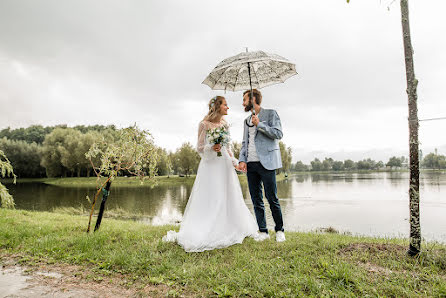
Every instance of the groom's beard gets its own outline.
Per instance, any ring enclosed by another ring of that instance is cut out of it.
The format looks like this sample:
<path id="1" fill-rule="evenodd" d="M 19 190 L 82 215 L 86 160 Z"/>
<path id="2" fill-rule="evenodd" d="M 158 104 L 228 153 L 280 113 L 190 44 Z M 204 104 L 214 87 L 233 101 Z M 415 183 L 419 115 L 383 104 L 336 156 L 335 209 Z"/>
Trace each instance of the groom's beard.
<path id="1" fill-rule="evenodd" d="M 250 112 L 253 108 L 252 102 L 251 104 L 250 102 L 247 106 L 246 105 L 244 109 L 245 111 L 246 112 Z"/>

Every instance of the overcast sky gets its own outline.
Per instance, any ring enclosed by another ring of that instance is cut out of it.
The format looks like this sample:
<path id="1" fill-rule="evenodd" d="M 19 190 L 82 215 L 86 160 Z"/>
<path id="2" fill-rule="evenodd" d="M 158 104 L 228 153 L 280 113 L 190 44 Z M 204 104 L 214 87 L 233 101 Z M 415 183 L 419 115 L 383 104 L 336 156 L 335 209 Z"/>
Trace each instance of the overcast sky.
<path id="1" fill-rule="evenodd" d="M 295 63 L 298 74 L 284 83 L 262 89 L 264 107 L 276 109 L 281 117 L 285 143 L 293 148 L 294 161 L 301 159 L 307 162 L 314 157 L 332 156 L 336 158 L 385 158 L 390 155 L 407 152 L 408 142 L 407 101 L 399 1 L 395 1 L 388 10 L 391 0 L 352 0 L 348 5 L 345 0 L 241 1 L 78 1 L 1 0 L 0 5 L 0 129 L 10 126 L 14 128 L 38 124 L 44 125 L 113 124 L 123 128 L 136 122 L 141 128 L 151 131 L 158 145 L 173 151 L 187 140 L 195 145 L 198 124 L 207 111 L 207 103 L 214 95 L 225 95 L 230 108 L 227 120 L 232 126 L 232 138 L 241 142 L 244 113 L 241 104 L 243 94 L 211 90 L 200 83 L 221 60 L 244 51 L 244 47 L 278 54 Z M 410 0 L 410 16 L 416 75 L 420 82 L 418 91 L 419 119 L 446 116 L 446 90 L 443 85 L 446 78 L 446 23 L 443 16 L 446 6 L 445 0 Z M 433 148 L 446 149 L 446 120 L 421 122 L 420 133 L 421 147 L 428 151 Z"/>

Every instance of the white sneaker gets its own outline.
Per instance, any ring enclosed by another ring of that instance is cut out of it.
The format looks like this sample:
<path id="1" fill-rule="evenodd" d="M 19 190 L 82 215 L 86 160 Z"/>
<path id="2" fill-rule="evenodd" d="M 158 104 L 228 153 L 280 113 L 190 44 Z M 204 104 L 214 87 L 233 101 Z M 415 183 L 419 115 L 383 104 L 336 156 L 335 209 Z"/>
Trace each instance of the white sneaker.
<path id="1" fill-rule="evenodd" d="M 277 231 L 276 234 L 276 242 L 284 242 L 286 240 L 285 235 L 283 231 Z"/>
<path id="2" fill-rule="evenodd" d="M 259 232 L 254 238 L 254 240 L 259 242 L 262 241 L 263 241 L 270 238 L 270 235 L 268 233 L 264 232 Z"/>

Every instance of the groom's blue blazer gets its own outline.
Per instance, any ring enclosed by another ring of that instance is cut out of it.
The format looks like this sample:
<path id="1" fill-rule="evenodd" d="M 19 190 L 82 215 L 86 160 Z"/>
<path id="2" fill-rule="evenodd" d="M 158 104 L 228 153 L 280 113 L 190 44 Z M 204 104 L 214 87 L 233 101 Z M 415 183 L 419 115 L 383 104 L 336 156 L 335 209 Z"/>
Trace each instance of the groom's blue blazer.
<path id="1" fill-rule="evenodd" d="M 279 140 L 283 137 L 281 122 L 279 117 L 276 111 L 272 109 L 265 109 L 261 108 L 258 115 L 259 123 L 256 128 L 255 145 L 260 162 L 265 169 L 274 170 L 282 167 L 281 155 L 279 145 Z M 248 145 L 249 141 L 248 134 L 248 127 L 247 123 L 251 116 L 248 116 L 244 123 L 244 132 L 241 151 L 239 157 L 239 162 L 247 162 L 248 154 Z"/>

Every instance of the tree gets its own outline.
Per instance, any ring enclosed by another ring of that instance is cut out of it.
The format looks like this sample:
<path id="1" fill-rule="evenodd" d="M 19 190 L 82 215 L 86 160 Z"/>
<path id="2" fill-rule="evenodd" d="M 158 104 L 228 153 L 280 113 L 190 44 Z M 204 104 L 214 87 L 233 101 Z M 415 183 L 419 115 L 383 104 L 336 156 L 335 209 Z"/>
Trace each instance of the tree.
<path id="1" fill-rule="evenodd" d="M 102 125 L 93 125 L 87 126 L 82 125 L 78 125 L 73 127 L 73 129 L 79 130 L 81 133 L 85 134 L 89 132 L 101 132 L 105 130 L 117 131 L 116 126 L 114 125 L 110 125 L 106 126 Z"/>
<path id="2" fill-rule="evenodd" d="M 415 256 L 421 252 L 421 235 L 419 202 L 420 198 L 419 187 L 419 143 L 418 136 L 419 124 L 417 102 L 417 91 L 418 81 L 415 76 L 414 68 L 413 51 L 410 28 L 408 0 L 400 0 L 401 16 L 402 29 L 404 52 L 405 57 L 406 77 L 407 88 L 409 117 L 408 116 L 409 128 L 409 150 L 410 162 L 409 166 L 410 170 L 409 184 L 410 226 L 410 242 L 408 251 L 408 255 Z M 347 0 L 347 4 L 351 1 Z"/>
<path id="3" fill-rule="evenodd" d="M 334 161 L 333 160 L 332 158 L 325 158 L 323 162 L 322 163 L 322 168 L 324 171 L 328 171 L 332 170 L 332 166 Z"/>
<path id="4" fill-rule="evenodd" d="M 160 147 L 157 147 L 157 162 L 156 160 L 157 175 L 160 176 L 169 175 L 171 170 L 171 163 L 168 155 L 166 150 Z"/>
<path id="5" fill-rule="evenodd" d="M 428 153 L 424 158 L 422 162 L 423 167 L 431 169 L 438 168 L 437 157 L 437 155 L 433 153 Z"/>
<path id="6" fill-rule="evenodd" d="M 166 160 L 167 174 L 169 178 L 173 171 L 173 165 L 170 154 L 169 154 L 166 156 Z"/>
<path id="7" fill-rule="evenodd" d="M 372 170 L 377 168 L 377 163 L 373 160 L 369 158 L 368 159 L 364 159 L 360 161 L 357 162 L 356 166 L 358 170 Z"/>
<path id="8" fill-rule="evenodd" d="M 389 159 L 389 160 L 386 164 L 386 166 L 391 167 L 396 167 L 400 168 L 402 165 L 403 160 L 402 159 L 395 156 L 394 156 Z"/>
<path id="9" fill-rule="evenodd" d="M 76 171 L 79 178 L 80 176 L 81 165 L 80 162 L 81 162 L 80 158 L 82 155 L 85 160 L 85 152 L 81 152 L 80 148 L 82 140 L 81 139 L 83 134 L 79 131 L 71 128 L 67 128 L 65 132 L 67 133 L 64 137 L 62 145 L 58 149 L 60 154 L 60 158 L 61 164 L 71 172 L 71 177 Z"/>
<path id="10" fill-rule="evenodd" d="M 0 150 L 0 177 L 5 178 L 3 177 L 13 176 L 13 182 L 15 185 L 16 181 L 16 177 L 13 171 L 13 168 L 10 162 L 2 150 Z M 1 183 L 0 184 L 0 206 L 3 208 L 14 208 L 15 203 L 14 202 L 13 198 L 9 193 L 7 188 Z"/>
<path id="11" fill-rule="evenodd" d="M 45 169 L 48 177 L 66 176 L 68 169 L 62 165 L 62 156 L 67 136 L 70 132 L 65 128 L 57 128 L 52 132 L 45 137 L 43 144 L 41 164 Z"/>
<path id="12" fill-rule="evenodd" d="M 422 166 L 426 168 L 433 169 L 442 169 L 446 168 L 446 157 L 443 155 L 438 155 L 434 153 L 429 153 L 429 154 L 425 156 L 422 162 Z"/>
<path id="13" fill-rule="evenodd" d="M 27 128 L 10 129 L 9 127 L 0 131 L 0 138 L 5 137 L 11 140 L 24 141 L 28 143 L 32 143 L 34 142 L 38 144 L 42 144 L 46 135 L 50 133 L 55 127 L 44 127 L 40 125 L 33 125 Z"/>
<path id="14" fill-rule="evenodd" d="M 438 164 L 438 168 L 441 169 L 445 169 L 446 167 L 446 157 L 442 155 L 439 155 L 441 156 L 437 156 L 439 157 Z"/>
<path id="15" fill-rule="evenodd" d="M 42 144 L 46 135 L 47 133 L 48 135 L 48 130 L 46 129 L 41 125 L 34 125 L 25 129 L 25 141 L 29 143 L 33 143 L 34 142 L 38 144 Z"/>
<path id="16" fill-rule="evenodd" d="M 181 169 L 186 176 L 189 176 L 191 172 L 196 171 L 197 167 L 198 169 L 199 157 L 198 153 L 195 149 L 188 141 L 187 143 L 185 143 L 177 150 L 176 155 L 177 160 L 179 168 Z"/>
<path id="17" fill-rule="evenodd" d="M 232 145 L 232 151 L 234 155 L 235 158 L 239 159 L 239 156 L 242 145 L 240 142 L 237 142 L 233 141 L 231 147 Z"/>
<path id="18" fill-rule="evenodd" d="M 359 170 L 366 170 L 370 169 L 370 164 L 365 160 L 361 160 L 356 163 L 358 171 Z"/>
<path id="19" fill-rule="evenodd" d="M 311 165 L 312 171 L 321 171 L 322 169 L 322 165 L 321 161 L 317 158 L 315 158 L 312 162 L 311 160 Z"/>
<path id="20" fill-rule="evenodd" d="M 171 164 L 171 169 L 173 173 L 174 174 L 178 174 L 180 170 L 180 166 L 178 158 L 177 152 L 169 152 L 168 157 L 169 160 Z"/>
<path id="21" fill-rule="evenodd" d="M 113 141 L 119 138 L 116 130 L 109 129 L 107 128 L 100 132 L 93 130 L 89 130 L 85 133 L 73 128 L 60 127 L 53 130 L 50 134 L 46 135 L 44 142 L 43 141 L 41 164 L 45 169 L 48 177 L 66 176 L 70 172 L 72 177 L 75 173 L 80 178 L 82 171 L 85 171 L 86 175 L 89 176 L 92 168 L 90 162 L 86 159 L 85 155 L 95 141 L 102 139 L 109 141 Z"/>
<path id="22" fill-rule="evenodd" d="M 103 195 L 99 212 L 94 231 L 99 229 L 105 208 L 105 204 L 109 196 L 111 184 L 120 171 L 125 171 L 140 178 L 142 184 L 145 176 L 152 177 L 154 176 L 156 169 L 157 152 L 151 134 L 147 131 L 139 129 L 135 126 L 123 129 L 119 131 L 120 135 L 117 140 L 108 140 L 104 138 L 100 141 L 94 143 L 90 149 L 85 155 L 91 163 L 94 171 L 98 178 L 98 187 L 94 198 L 92 204 L 87 231 L 87 234 L 90 229 L 91 219 L 93 214 L 96 201 L 102 191 Z M 100 160 L 99 164 L 93 164 L 96 160 Z M 106 176 L 105 181 L 100 178 Z"/>
<path id="23" fill-rule="evenodd" d="M 332 165 L 332 169 L 335 171 L 340 171 L 344 170 L 344 163 L 341 161 L 334 161 Z"/>
<path id="24" fill-rule="evenodd" d="M 356 165 L 355 162 L 349 159 L 345 160 L 344 161 L 344 169 L 347 170 L 352 170 L 356 169 Z"/>
<path id="25" fill-rule="evenodd" d="M 91 176 L 90 175 L 92 168 L 90 161 L 85 157 L 85 155 L 96 141 L 100 139 L 101 139 L 101 133 L 97 131 L 93 130 L 91 130 L 81 135 L 78 145 L 79 146 L 77 152 L 75 156 L 75 158 L 79 167 L 78 178 L 80 175 L 80 169 L 85 169 L 87 178 Z M 108 131 L 107 129 L 106 132 Z"/>
<path id="26" fill-rule="evenodd" d="M 42 146 L 35 143 L 28 143 L 22 140 L 10 140 L 4 137 L 0 141 L 0 148 L 8 158 L 14 170 L 15 175 L 19 178 L 30 177 L 45 177 L 45 169 L 40 165 Z"/>
<path id="27" fill-rule="evenodd" d="M 415 77 L 414 69 L 413 50 L 411 39 L 409 20 L 409 15 L 408 0 L 401 0 L 400 2 L 403 37 L 405 58 L 407 87 L 409 116 L 409 141 L 410 163 L 409 197 L 410 201 L 410 243 L 408 253 L 409 255 L 414 256 L 419 254 L 421 250 L 421 230 L 420 223 L 419 202 L 420 198 L 419 189 L 419 152 L 418 129 L 419 129 L 417 101 L 417 89 L 418 81 Z"/>
<path id="28" fill-rule="evenodd" d="M 376 164 L 376 169 L 382 169 L 384 167 L 384 163 L 382 161 L 378 161 Z"/>
<path id="29" fill-rule="evenodd" d="M 281 141 L 280 140 L 279 145 L 281 155 L 282 163 L 282 168 L 278 171 L 287 172 L 291 169 L 290 168 L 292 160 L 292 151 L 291 147 L 289 147 L 287 148 L 285 144 Z"/>
<path id="30" fill-rule="evenodd" d="M 308 171 L 308 166 L 302 163 L 304 162 L 301 161 L 297 161 L 294 166 L 294 170 L 297 171 L 301 172 L 304 171 Z"/>
<path id="31" fill-rule="evenodd" d="M 40 125 L 33 125 L 26 128 L 22 128 L 12 129 L 9 127 L 0 131 L 0 138 L 5 137 L 12 140 L 24 141 L 28 143 L 33 143 L 42 144 L 46 136 L 51 133 L 54 129 L 59 128 L 67 128 L 67 124 L 61 124 L 63 125 L 49 126 L 44 127 Z M 89 126 L 79 125 L 72 128 L 79 131 L 83 134 L 93 131 L 94 132 L 102 132 L 106 130 L 116 131 L 116 127 L 113 125 L 104 126 L 102 125 L 93 125 Z"/>

